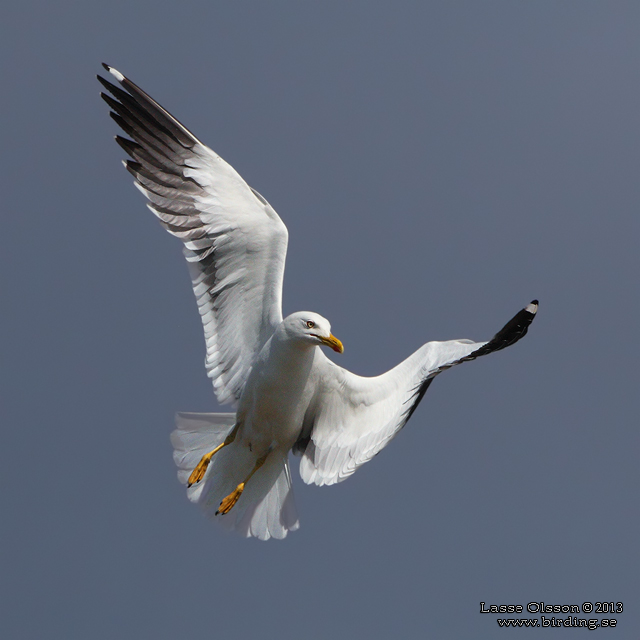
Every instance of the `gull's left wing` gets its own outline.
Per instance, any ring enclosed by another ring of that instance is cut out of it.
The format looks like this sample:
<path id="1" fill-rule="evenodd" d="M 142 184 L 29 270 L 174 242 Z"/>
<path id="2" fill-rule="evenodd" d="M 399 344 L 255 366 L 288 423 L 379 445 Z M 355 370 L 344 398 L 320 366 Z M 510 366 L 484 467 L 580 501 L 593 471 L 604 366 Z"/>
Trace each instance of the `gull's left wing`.
<path id="1" fill-rule="evenodd" d="M 282 319 L 281 304 L 282 283 L 288 236 L 287 229 L 273 208 L 241 178 L 235 170 L 136 85 L 114 68 L 104 65 L 120 86 L 97 77 L 111 95 L 103 93 L 102 97 L 112 109 L 111 116 L 131 139 L 116 136 L 116 140 L 131 158 L 124 165 L 134 177 L 136 185 L 148 199 L 148 206 L 168 232 L 182 240 L 186 259 L 190 263 L 192 281 L 204 329 L 207 353 L 205 365 L 219 403 L 235 403 L 239 398 L 255 357 Z"/>
<path id="2" fill-rule="evenodd" d="M 394 437 L 410 418 L 436 375 L 453 366 L 502 349 L 513 344 L 525 335 L 539 307 L 535 300 L 511 319 L 490 341 L 477 343 L 466 340 L 427 343 L 399 365 L 382 375 L 371 378 L 360 377 L 334 364 L 319 351 L 317 393 L 306 415 L 302 436 L 293 450 L 303 453 L 299 472 L 305 482 L 320 485 L 337 483 L 347 478 L 360 466 L 376 455 Z"/>

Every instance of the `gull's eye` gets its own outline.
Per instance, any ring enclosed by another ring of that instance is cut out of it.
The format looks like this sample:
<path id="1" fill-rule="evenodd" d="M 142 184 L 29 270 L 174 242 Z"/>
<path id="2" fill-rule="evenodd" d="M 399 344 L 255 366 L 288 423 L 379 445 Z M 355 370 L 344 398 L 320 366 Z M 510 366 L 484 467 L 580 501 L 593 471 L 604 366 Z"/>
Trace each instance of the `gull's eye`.
<path id="1" fill-rule="evenodd" d="M 306 323 L 307 328 L 311 329 L 315 327 L 315 322 L 308 320 Z"/>

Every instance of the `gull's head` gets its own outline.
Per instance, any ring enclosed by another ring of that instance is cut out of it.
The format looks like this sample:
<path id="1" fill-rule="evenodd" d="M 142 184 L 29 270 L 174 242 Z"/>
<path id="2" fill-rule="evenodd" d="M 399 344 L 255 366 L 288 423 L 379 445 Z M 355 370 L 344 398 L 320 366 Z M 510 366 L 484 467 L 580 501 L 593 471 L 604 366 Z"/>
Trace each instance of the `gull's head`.
<path id="1" fill-rule="evenodd" d="M 331 334 L 331 327 L 329 322 L 323 317 L 316 313 L 310 312 L 297 312 L 288 316 L 283 322 L 284 328 L 288 337 L 291 339 L 302 341 L 307 344 L 319 346 L 322 345 L 327 346 L 339 353 L 343 353 L 344 349 L 341 341 Z"/>

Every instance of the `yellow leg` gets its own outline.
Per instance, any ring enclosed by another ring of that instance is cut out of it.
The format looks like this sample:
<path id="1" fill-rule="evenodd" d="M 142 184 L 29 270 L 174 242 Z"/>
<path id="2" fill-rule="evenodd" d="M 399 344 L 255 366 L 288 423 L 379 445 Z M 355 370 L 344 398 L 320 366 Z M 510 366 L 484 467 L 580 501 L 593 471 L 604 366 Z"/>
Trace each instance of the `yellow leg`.
<path id="1" fill-rule="evenodd" d="M 235 439 L 238 428 L 237 424 L 232 431 L 227 437 L 224 442 L 214 449 L 203 456 L 198 464 L 191 473 L 188 480 L 188 487 L 190 487 L 201 480 L 204 476 L 211 460 L 213 456 L 224 447 L 232 443 Z"/>
<path id="2" fill-rule="evenodd" d="M 270 452 L 270 449 L 265 455 L 258 459 L 254 467 L 245 480 L 238 485 L 234 491 L 223 499 L 215 515 L 223 515 L 229 512 L 237 502 L 244 490 L 246 484 L 255 473 L 265 462 Z"/>

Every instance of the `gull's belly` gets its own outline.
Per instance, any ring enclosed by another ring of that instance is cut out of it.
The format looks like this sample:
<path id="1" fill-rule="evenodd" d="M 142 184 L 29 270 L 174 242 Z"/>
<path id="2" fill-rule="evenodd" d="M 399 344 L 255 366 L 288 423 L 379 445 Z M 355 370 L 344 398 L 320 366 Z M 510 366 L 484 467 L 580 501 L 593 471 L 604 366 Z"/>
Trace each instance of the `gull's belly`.
<path id="1" fill-rule="evenodd" d="M 257 404 L 250 418 L 246 423 L 246 433 L 248 438 L 258 443 L 263 447 L 275 447 L 289 449 L 296 441 L 301 431 L 304 412 L 295 402 L 295 397 L 280 396 L 275 403 L 273 396 L 264 396 Z"/>
<path id="2" fill-rule="evenodd" d="M 313 354 L 309 354 L 311 358 L 300 361 L 283 360 L 273 358 L 257 362 L 249 377 L 241 399 L 238 414 L 241 425 L 237 436 L 255 451 L 262 452 L 272 448 L 287 450 L 291 448 L 298 438 L 301 431 L 304 417 L 312 396 L 312 387 L 309 383 Z"/>
<path id="3" fill-rule="evenodd" d="M 279 385 L 278 387 L 257 389 L 253 396 L 254 401 L 243 419 L 242 426 L 238 435 L 243 440 L 250 444 L 252 449 L 256 448 L 261 451 L 270 448 L 290 449 L 298 438 L 302 427 L 303 418 L 309 403 L 303 389 L 292 389 L 287 385 Z"/>

